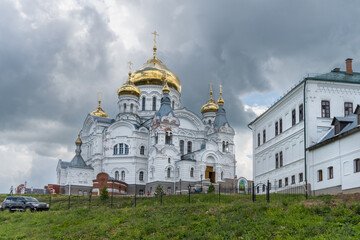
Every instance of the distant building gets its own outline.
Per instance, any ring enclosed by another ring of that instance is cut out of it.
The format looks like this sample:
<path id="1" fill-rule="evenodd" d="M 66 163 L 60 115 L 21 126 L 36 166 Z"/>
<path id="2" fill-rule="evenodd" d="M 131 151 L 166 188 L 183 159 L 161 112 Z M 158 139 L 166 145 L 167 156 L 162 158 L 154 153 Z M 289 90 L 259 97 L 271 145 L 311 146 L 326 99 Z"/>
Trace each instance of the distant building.
<path id="1" fill-rule="evenodd" d="M 348 147 L 342 146 L 340 153 L 333 152 L 331 146 L 352 140 L 357 134 L 341 137 L 329 135 L 334 127 L 336 122 L 340 122 L 340 128 L 343 132 L 347 132 L 350 122 L 346 123 L 354 111 L 353 107 L 360 103 L 360 73 L 352 71 L 352 59 L 346 59 L 346 71 L 341 71 L 338 67 L 328 73 L 306 78 L 297 85 L 266 111 L 249 124 L 253 134 L 253 172 L 255 185 L 259 187 L 256 191 L 261 192 L 260 187 L 269 182 L 271 186 L 270 192 L 285 192 L 299 184 L 307 187 L 308 191 L 314 190 L 314 194 L 321 189 L 321 193 L 331 193 L 347 191 L 360 191 L 360 181 L 354 181 L 357 176 L 359 180 L 360 174 L 354 171 L 354 175 L 348 176 L 348 171 L 339 170 L 346 165 L 347 169 L 357 163 L 356 159 L 360 157 L 358 153 L 360 146 L 348 143 Z M 317 181 L 318 170 L 326 171 L 331 165 L 335 171 L 333 178 Z M 333 139 L 333 143 L 325 146 L 326 136 Z M 350 124 L 356 129 L 358 125 L 354 121 Z M 334 158 L 338 158 L 339 164 L 331 162 Z M 339 160 L 346 155 L 347 160 Z M 351 183 L 340 182 L 345 179 Z M 340 115 L 347 119 L 338 118 Z M 334 117 L 338 119 L 332 122 Z"/>

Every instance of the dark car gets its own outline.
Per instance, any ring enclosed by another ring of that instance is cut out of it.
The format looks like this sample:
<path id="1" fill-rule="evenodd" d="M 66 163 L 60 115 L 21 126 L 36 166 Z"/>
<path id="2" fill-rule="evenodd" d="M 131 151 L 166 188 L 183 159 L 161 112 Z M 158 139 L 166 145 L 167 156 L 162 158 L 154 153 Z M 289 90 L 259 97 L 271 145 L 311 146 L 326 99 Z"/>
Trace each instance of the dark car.
<path id="1" fill-rule="evenodd" d="M 19 211 L 28 211 L 26 210 L 33 211 L 40 211 L 44 210 L 45 211 L 49 210 L 49 205 L 45 203 L 41 202 L 39 202 L 36 198 L 32 197 L 12 196 L 10 197 L 6 197 L 4 201 L 0 204 L 0 207 L 2 211 L 7 210 L 10 212 Z"/>

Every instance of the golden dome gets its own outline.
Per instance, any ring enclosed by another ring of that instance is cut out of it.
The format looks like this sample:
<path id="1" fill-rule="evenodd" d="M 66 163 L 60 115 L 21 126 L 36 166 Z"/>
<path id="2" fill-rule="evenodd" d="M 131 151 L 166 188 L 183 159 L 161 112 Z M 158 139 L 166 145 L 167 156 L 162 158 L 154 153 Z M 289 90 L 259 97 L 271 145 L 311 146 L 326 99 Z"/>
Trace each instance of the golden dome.
<path id="1" fill-rule="evenodd" d="M 202 106 L 200 113 L 201 111 L 201 115 L 202 114 L 209 112 L 216 112 L 218 108 L 218 106 L 214 100 L 213 99 L 213 95 L 212 86 L 210 83 L 210 98 L 206 104 Z"/>
<path id="2" fill-rule="evenodd" d="M 224 99 L 222 97 L 222 85 L 220 85 L 220 94 L 219 98 L 217 102 L 218 105 L 224 105 Z"/>
<path id="3" fill-rule="evenodd" d="M 76 145 L 81 145 L 82 143 L 82 141 L 80 137 L 80 133 L 79 132 L 78 137 L 75 142 Z"/>
<path id="4" fill-rule="evenodd" d="M 157 85 L 164 86 L 164 81 L 162 78 L 163 75 L 166 75 L 166 79 L 169 87 L 181 92 L 181 83 L 177 75 L 167 68 L 166 65 L 161 62 L 156 56 L 156 51 L 157 49 L 155 45 L 153 49 L 154 50 L 154 54 L 153 58 L 149 60 L 141 67 L 135 71 L 133 77 L 131 81 L 137 86 L 144 85 Z"/>
<path id="5" fill-rule="evenodd" d="M 92 113 L 91 111 L 90 115 L 101 117 L 108 118 L 108 116 L 105 112 L 101 107 L 101 102 L 100 95 L 101 91 L 99 94 L 99 97 L 98 106 Z"/>
<path id="6" fill-rule="evenodd" d="M 139 98 L 141 94 L 141 93 L 139 89 L 131 80 L 131 72 L 129 72 L 129 77 L 127 81 L 118 89 L 118 96 L 123 95 L 133 95 Z"/>

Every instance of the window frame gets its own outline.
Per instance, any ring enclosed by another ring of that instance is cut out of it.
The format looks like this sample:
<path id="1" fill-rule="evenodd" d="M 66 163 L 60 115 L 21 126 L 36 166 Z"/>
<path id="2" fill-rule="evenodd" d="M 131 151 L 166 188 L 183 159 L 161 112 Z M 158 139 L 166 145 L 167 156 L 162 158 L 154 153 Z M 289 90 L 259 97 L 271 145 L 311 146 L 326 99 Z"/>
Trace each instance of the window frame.
<path id="1" fill-rule="evenodd" d="M 279 120 L 279 134 L 281 134 L 283 132 L 282 119 L 281 117 Z"/>
<path id="2" fill-rule="evenodd" d="M 288 182 L 288 177 L 285 177 L 285 187 L 288 186 L 289 180 Z"/>
<path id="3" fill-rule="evenodd" d="M 146 147 L 142 146 L 140 148 L 140 155 L 145 155 L 145 148 Z"/>
<path id="4" fill-rule="evenodd" d="M 145 111 L 146 109 L 146 98 L 144 95 L 142 98 L 142 111 Z"/>
<path id="5" fill-rule="evenodd" d="M 304 181 L 303 178 L 303 173 L 299 173 L 299 183 L 300 183 Z"/>
<path id="6" fill-rule="evenodd" d="M 279 135 L 278 134 L 278 124 L 279 126 L 278 121 L 276 121 L 275 124 L 275 136 Z"/>
<path id="7" fill-rule="evenodd" d="M 188 141 L 187 144 L 187 154 L 191 153 L 192 151 L 192 141 Z"/>
<path id="8" fill-rule="evenodd" d="M 156 111 L 157 105 L 157 97 L 155 96 L 153 96 L 152 103 L 152 111 Z"/>
<path id="9" fill-rule="evenodd" d="M 145 172 L 141 171 L 139 173 L 139 181 L 144 181 L 144 173 Z"/>
<path id="10" fill-rule="evenodd" d="M 323 180 L 323 174 L 322 169 L 319 169 L 317 172 L 317 176 L 318 182 L 324 181 Z"/>
<path id="11" fill-rule="evenodd" d="M 183 156 L 184 154 L 184 140 L 180 140 L 179 145 L 180 148 L 180 152 Z"/>
<path id="12" fill-rule="evenodd" d="M 344 102 L 344 115 L 345 117 L 352 114 L 353 112 L 353 103 L 351 102 Z"/>
<path id="13" fill-rule="evenodd" d="M 266 142 L 266 129 L 264 129 L 263 132 L 263 144 L 267 143 Z"/>
<path id="14" fill-rule="evenodd" d="M 303 121 L 303 116 L 304 118 L 303 113 L 303 104 L 300 104 L 299 107 L 299 122 Z"/>
<path id="15" fill-rule="evenodd" d="M 292 112 L 292 126 L 296 125 L 296 109 L 293 109 Z"/>
<path id="16" fill-rule="evenodd" d="M 322 100 L 321 103 L 321 117 L 324 118 L 330 118 L 330 101 L 328 100 Z"/>
<path id="17" fill-rule="evenodd" d="M 279 179 L 278 185 L 280 189 L 281 187 L 282 189 L 282 179 Z"/>
<path id="18" fill-rule="evenodd" d="M 292 185 L 296 183 L 296 180 L 295 175 L 292 175 L 291 178 L 291 183 Z"/>
<path id="19" fill-rule="evenodd" d="M 354 161 L 354 173 L 359 173 L 360 171 L 360 158 L 356 159 Z"/>
<path id="20" fill-rule="evenodd" d="M 280 165 L 278 166 L 283 167 L 283 152 L 281 151 L 280 150 L 279 155 Z"/>
<path id="21" fill-rule="evenodd" d="M 329 166 L 331 167 L 328 167 L 328 179 L 333 179 L 334 177 L 334 176 L 333 172 L 334 174 L 333 170 L 333 166 Z"/>
<path id="22" fill-rule="evenodd" d="M 258 148 L 261 144 L 261 140 L 260 133 L 258 133 Z"/>
<path id="23" fill-rule="evenodd" d="M 276 169 L 279 168 L 279 155 L 277 152 L 275 155 L 275 167 Z"/>

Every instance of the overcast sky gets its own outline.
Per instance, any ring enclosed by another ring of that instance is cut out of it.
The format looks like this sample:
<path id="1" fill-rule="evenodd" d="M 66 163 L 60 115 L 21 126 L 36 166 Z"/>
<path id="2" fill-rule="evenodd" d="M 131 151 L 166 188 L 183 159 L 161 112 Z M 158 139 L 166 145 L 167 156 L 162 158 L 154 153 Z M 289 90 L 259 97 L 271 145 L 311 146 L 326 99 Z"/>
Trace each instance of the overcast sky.
<path id="1" fill-rule="evenodd" d="M 1 0 L 0 8 L 0 192 L 7 192 L 12 184 L 16 186 L 27 181 L 29 187 L 42 187 L 49 183 L 56 183 L 56 167 L 58 159 L 71 161 L 75 148 L 74 142 L 87 114 L 97 107 L 97 91 L 103 91 L 102 108 L 113 118 L 117 113 L 117 90 L 127 78 L 127 62 L 131 60 L 137 69 L 152 56 L 153 37 L 150 33 L 156 30 L 160 35 L 158 42 L 158 57 L 174 72 L 178 75 L 182 83 L 182 105 L 199 115 L 200 108 L 208 99 L 208 83 L 213 81 L 216 100 L 219 92 L 218 85 L 223 83 L 225 106 L 229 122 L 236 129 L 236 158 L 238 162 L 237 175 L 252 179 L 252 152 L 251 133 L 246 125 L 295 84 L 309 73 L 325 73 L 336 67 L 346 68 L 344 62 L 347 57 L 353 58 L 354 71 L 360 71 L 359 51 L 360 45 L 360 3 L 356 1 L 279 1 L 275 0 L 235 1 L 172 1 L 168 0 L 144 1 L 31 1 Z"/>

